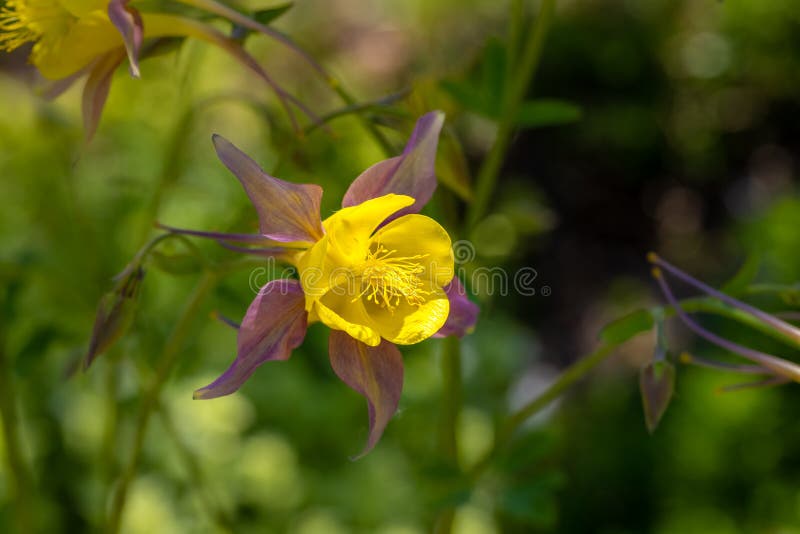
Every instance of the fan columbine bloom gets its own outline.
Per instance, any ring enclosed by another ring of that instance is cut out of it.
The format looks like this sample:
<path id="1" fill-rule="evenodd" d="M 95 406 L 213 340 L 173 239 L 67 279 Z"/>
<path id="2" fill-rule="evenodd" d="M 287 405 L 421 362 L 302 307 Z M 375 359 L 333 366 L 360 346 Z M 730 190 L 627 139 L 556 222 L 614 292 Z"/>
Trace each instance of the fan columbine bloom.
<path id="1" fill-rule="evenodd" d="M 450 238 L 442 226 L 429 217 L 416 214 L 403 215 L 382 226 L 387 219 L 414 203 L 414 198 L 404 195 L 388 194 L 339 211 L 324 222 L 325 236 L 297 258 L 301 285 L 305 295 L 305 308 L 312 320 L 319 320 L 333 329 L 342 331 L 368 346 L 378 346 L 382 339 L 398 344 L 413 344 L 430 337 L 442 327 L 449 314 L 449 302 L 443 288 L 453 280 L 454 262 Z"/>
<path id="2" fill-rule="evenodd" d="M 297 267 L 298 279 L 279 279 L 267 283 L 252 302 L 239 328 L 237 357 L 227 371 L 211 384 L 195 392 L 195 398 L 206 399 L 234 393 L 265 361 L 289 359 L 292 350 L 302 343 L 308 324 L 318 321 L 330 327 L 329 354 L 334 372 L 349 386 L 368 399 L 370 431 L 364 454 L 374 446 L 397 408 L 403 384 L 403 363 L 397 346 L 414 344 L 434 336 L 463 335 L 472 329 L 477 319 L 478 307 L 467 298 L 463 287 L 454 274 L 454 261 L 450 237 L 444 228 L 431 218 L 417 213 L 430 199 L 436 186 L 434 159 L 444 115 L 434 111 L 420 118 L 402 155 L 374 164 L 355 180 L 344 197 L 343 208 L 322 221 L 319 214 L 322 188 L 311 184 L 293 184 L 266 175 L 257 164 L 225 139 L 214 135 L 215 147 L 222 162 L 239 178 L 259 214 L 260 233 L 256 235 L 202 232 L 164 227 L 172 231 L 216 239 L 230 247 L 248 253 L 279 257 Z"/>
<path id="3" fill-rule="evenodd" d="M 210 25 L 195 19 L 167 12 L 141 11 L 128 5 L 128 0 L 9 0 L 0 10 L 0 50 L 12 51 L 28 43 L 34 43 L 28 59 L 45 78 L 54 82 L 51 93 L 58 94 L 83 75 L 87 76 L 83 94 L 84 121 L 87 137 L 91 137 L 96 127 L 109 90 L 112 74 L 127 57 L 131 74 L 139 78 L 139 57 L 146 39 L 155 39 L 165 37 L 192 37 L 207 41 L 221 48 L 264 80 L 278 95 L 294 121 L 288 102 L 295 104 L 306 112 L 305 108 L 276 84 L 238 42 L 226 36 Z M 177 1 L 227 19 L 249 30 L 275 35 L 274 31 L 215 0 L 179 0 Z"/>

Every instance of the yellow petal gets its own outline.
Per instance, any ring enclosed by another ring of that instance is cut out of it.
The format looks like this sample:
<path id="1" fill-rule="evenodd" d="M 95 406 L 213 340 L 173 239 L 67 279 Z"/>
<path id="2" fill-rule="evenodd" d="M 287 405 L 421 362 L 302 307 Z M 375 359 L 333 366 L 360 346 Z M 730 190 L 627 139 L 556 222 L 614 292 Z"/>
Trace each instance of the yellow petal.
<path id="1" fill-rule="evenodd" d="M 94 11 L 106 11 L 108 4 L 108 0 L 58 0 L 59 4 L 73 15 L 78 18 L 84 17 Z"/>
<path id="2" fill-rule="evenodd" d="M 361 298 L 357 298 L 353 302 L 353 296 L 340 288 L 331 290 L 315 303 L 315 310 L 321 322 L 333 329 L 344 331 L 352 337 L 370 346 L 376 346 L 380 344 L 381 336 L 373 326 L 373 322 L 368 315 Z"/>
<path id="3" fill-rule="evenodd" d="M 355 206 L 341 209 L 323 222 L 326 232 L 330 239 L 330 248 L 329 253 L 336 264 L 342 266 L 346 266 L 363 261 L 366 256 L 371 235 L 387 218 L 401 209 L 413 205 L 414 199 L 410 196 L 390 194 L 372 199 Z"/>
<path id="4" fill-rule="evenodd" d="M 442 289 L 435 285 L 425 282 L 424 290 L 430 293 L 427 300 L 419 306 L 407 303 L 402 298 L 393 311 L 362 298 L 363 305 L 381 337 L 396 344 L 403 345 L 415 344 L 432 336 L 443 326 L 447 319 L 450 307 L 448 298 Z"/>
<path id="5" fill-rule="evenodd" d="M 314 302 L 323 296 L 330 289 L 330 274 L 331 268 L 330 263 L 327 259 L 327 254 L 329 242 L 328 236 L 326 235 L 307 250 L 298 254 L 295 258 L 295 263 L 297 267 L 301 285 L 306 296 L 306 310 L 310 311 Z"/>
<path id="6" fill-rule="evenodd" d="M 64 37 L 54 42 L 48 39 L 44 39 L 35 45 L 30 61 L 37 67 L 43 76 L 50 79 L 61 79 L 71 75 L 85 67 L 99 56 L 123 45 L 122 37 L 104 13 L 100 11 L 96 11 L 75 22 Z"/>
<path id="7" fill-rule="evenodd" d="M 391 257 L 407 257 L 424 256 L 416 261 L 426 270 L 418 276 L 423 280 L 438 288 L 447 285 L 454 277 L 454 259 L 451 240 L 446 230 L 434 220 L 426 216 L 415 214 L 411 214 L 398 218 L 376 232 L 372 239 L 372 243 L 383 245 L 386 249 L 395 251 Z"/>

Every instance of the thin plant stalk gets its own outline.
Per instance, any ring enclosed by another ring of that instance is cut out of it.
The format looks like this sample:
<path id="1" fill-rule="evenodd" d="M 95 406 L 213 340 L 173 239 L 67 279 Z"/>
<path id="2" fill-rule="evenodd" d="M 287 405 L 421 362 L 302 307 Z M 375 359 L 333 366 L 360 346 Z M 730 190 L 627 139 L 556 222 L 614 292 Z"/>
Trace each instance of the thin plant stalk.
<path id="1" fill-rule="evenodd" d="M 477 177 L 475 197 L 467 212 L 464 230 L 469 231 L 485 212 L 492 194 L 514 130 L 514 121 L 517 110 L 526 92 L 538 65 L 555 6 L 555 0 L 543 0 L 536 22 L 525 43 L 519 65 L 515 61 L 516 55 L 509 56 L 505 94 L 503 100 L 504 110 L 495 141 Z M 457 423 L 462 400 L 460 339 L 447 339 L 443 356 L 444 396 L 443 415 L 444 422 L 440 438 L 440 451 L 457 466 Z M 511 0 L 510 9 L 509 50 L 515 50 L 524 25 L 524 0 Z M 434 528 L 437 534 L 449 534 L 452 529 L 455 511 L 451 506 L 439 512 Z"/>
<path id="2" fill-rule="evenodd" d="M 19 422 L 16 392 L 10 364 L 5 351 L 5 340 L 2 325 L 0 325 L 0 416 L 2 416 L 2 425 L 6 456 L 6 462 L 11 481 L 14 501 L 13 508 L 19 532 L 25 534 L 34 532 L 32 511 L 31 506 L 34 502 L 32 475 L 24 457 Z"/>
<path id="3" fill-rule="evenodd" d="M 451 467 L 458 468 L 458 448 L 457 431 L 462 402 L 462 376 L 460 338 L 453 336 L 444 339 L 441 365 L 443 382 L 443 400 L 441 412 L 441 423 L 439 435 L 439 452 L 441 456 Z M 434 531 L 438 534 L 446 534 L 451 532 L 455 511 L 451 506 L 439 512 Z"/>
<path id="4" fill-rule="evenodd" d="M 483 216 L 493 195 L 500 172 L 515 129 L 515 118 L 539 64 L 545 41 L 555 12 L 555 0 L 543 0 L 533 27 L 526 41 L 518 64 L 508 66 L 516 72 L 512 83 L 507 83 L 506 92 L 504 96 L 502 117 L 499 123 L 495 140 L 476 178 L 475 197 L 467 212 L 467 227 L 472 228 Z M 513 3 L 512 17 L 524 16 L 524 10 L 518 7 L 518 2 Z M 511 21 L 513 26 L 518 23 Z"/>
<path id="5" fill-rule="evenodd" d="M 609 343 L 601 346 L 588 355 L 569 366 L 562 373 L 543 393 L 530 401 L 510 416 L 499 428 L 492 448 L 475 465 L 469 473 L 473 476 L 478 476 L 487 468 L 491 461 L 510 441 L 517 429 L 527 420 L 538 413 L 561 395 L 570 387 L 613 354 L 613 351 L 622 343 Z"/>
<path id="6" fill-rule="evenodd" d="M 161 392 L 180 356 L 185 341 L 190 333 L 190 328 L 205 298 L 212 288 L 217 278 L 215 273 L 207 271 L 200 280 L 183 311 L 165 345 L 155 377 L 142 402 L 138 415 L 131 454 L 125 469 L 120 479 L 113 497 L 107 531 L 111 534 L 115 534 L 119 532 L 130 485 L 136 475 L 150 419 L 158 405 Z"/>

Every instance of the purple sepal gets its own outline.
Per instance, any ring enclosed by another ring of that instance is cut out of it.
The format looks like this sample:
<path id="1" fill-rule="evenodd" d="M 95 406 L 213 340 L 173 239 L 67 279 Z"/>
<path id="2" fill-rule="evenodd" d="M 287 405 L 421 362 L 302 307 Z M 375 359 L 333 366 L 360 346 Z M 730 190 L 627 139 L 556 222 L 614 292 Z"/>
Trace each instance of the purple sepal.
<path id="1" fill-rule="evenodd" d="M 303 242 L 312 243 L 318 241 L 324 235 L 320 217 L 321 187 L 313 184 L 295 184 L 269 176 L 253 160 L 224 138 L 215 134 L 212 138 L 218 155 L 223 164 L 239 179 L 258 213 L 260 232 L 267 238 L 281 242 Z"/>
<path id="2" fill-rule="evenodd" d="M 110 0 L 107 9 L 109 18 L 122 36 L 129 62 L 129 68 L 131 76 L 139 79 L 140 75 L 138 60 L 143 40 L 143 25 L 141 16 L 137 10 L 127 6 L 128 0 Z"/>
<path id="3" fill-rule="evenodd" d="M 405 214 L 418 212 L 427 204 L 436 188 L 437 184 L 434 167 L 439 136 L 444 120 L 444 114 L 439 111 L 432 111 L 420 117 L 402 155 L 380 162 L 369 168 L 353 181 L 343 198 L 342 207 L 348 207 L 357 205 L 367 200 L 392 193 L 410 196 L 415 199 L 415 203 L 392 217 L 396 218 Z"/>
<path id="4" fill-rule="evenodd" d="M 471 332 L 476 324 L 480 309 L 478 305 L 469 300 L 463 285 L 456 275 L 448 285 L 443 288 L 448 297 L 450 304 L 450 310 L 449 315 L 445 323 L 442 327 L 433 337 L 441 338 L 453 335 L 461 337 Z"/>
<path id="5" fill-rule="evenodd" d="M 85 138 L 87 142 L 91 140 L 96 130 L 110 89 L 113 73 L 122 61 L 124 56 L 120 53 L 112 51 L 98 59 L 93 65 L 84 86 L 82 97 L 82 110 L 85 134 Z"/>
<path id="6" fill-rule="evenodd" d="M 332 330 L 329 341 L 329 354 L 332 367 L 337 376 L 351 388 L 366 398 L 368 404 L 369 424 L 369 434 L 367 442 L 362 452 L 352 459 L 360 458 L 372 450 L 379 440 L 386 426 L 396 411 L 400 400 L 403 383 L 403 364 L 400 352 L 395 345 L 385 340 L 375 347 L 369 346 L 353 338 L 344 331 Z"/>
<path id="7" fill-rule="evenodd" d="M 212 383 L 194 392 L 194 399 L 208 399 L 235 393 L 253 373 L 257 367 L 267 361 L 289 359 L 292 350 L 301 344 L 305 336 L 307 325 L 304 296 L 301 286 L 297 280 L 280 279 L 271 281 L 263 287 L 248 309 L 238 333 L 237 343 L 238 355 L 229 368 Z"/>

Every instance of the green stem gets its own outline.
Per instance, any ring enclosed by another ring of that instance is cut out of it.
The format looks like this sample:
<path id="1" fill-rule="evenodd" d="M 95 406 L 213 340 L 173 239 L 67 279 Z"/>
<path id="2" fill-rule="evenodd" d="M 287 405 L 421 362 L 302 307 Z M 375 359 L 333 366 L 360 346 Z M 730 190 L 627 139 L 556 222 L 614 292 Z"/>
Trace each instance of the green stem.
<path id="1" fill-rule="evenodd" d="M 452 336 L 444 339 L 444 349 L 442 357 L 443 390 L 442 423 L 440 429 L 440 436 L 439 443 L 441 455 L 457 467 L 457 425 L 462 402 L 461 354 L 460 341 L 457 337 Z"/>
<path id="2" fill-rule="evenodd" d="M 318 123 L 310 123 L 304 130 L 304 135 L 308 135 L 337 118 L 353 114 L 360 115 L 371 110 L 388 106 L 408 96 L 410 90 L 405 90 L 368 102 L 347 104 L 343 107 L 321 116 Z M 392 148 L 389 144 L 384 145 L 376 138 L 384 150 Z"/>
<path id="3" fill-rule="evenodd" d="M 588 355 L 566 368 L 555 382 L 550 385 L 543 393 L 530 401 L 507 419 L 499 429 L 492 448 L 473 468 L 470 473 L 473 477 L 483 472 L 495 455 L 505 447 L 521 424 L 531 417 L 539 412 L 557 398 L 568 388 L 601 363 L 607 359 L 620 344 L 614 343 L 603 345 Z"/>
<path id="4" fill-rule="evenodd" d="M 164 347 L 154 380 L 143 400 L 139 411 L 131 454 L 128 464 L 119 481 L 118 486 L 113 498 L 107 531 L 112 534 L 118 533 L 120 528 L 129 488 L 132 481 L 136 474 L 144 443 L 149 421 L 153 412 L 158 405 L 160 393 L 179 357 L 184 343 L 190 332 L 190 328 L 195 317 L 198 313 L 204 300 L 216 281 L 216 273 L 206 272 L 198 284 L 184 309 Z"/>
<path id="5" fill-rule="evenodd" d="M 397 155 L 395 148 L 371 120 L 362 114 L 358 114 L 359 119 L 368 132 L 370 133 L 387 156 L 391 157 Z M 357 105 L 357 100 L 348 93 L 338 81 L 333 78 L 329 78 L 330 85 L 346 105 L 351 106 Z"/>
<path id="6" fill-rule="evenodd" d="M 18 413 L 14 383 L 11 367 L 5 352 L 5 342 L 4 333 L 0 324 L 0 416 L 2 416 L 3 434 L 6 452 L 6 459 L 13 489 L 14 501 L 13 507 L 19 532 L 24 533 L 33 532 L 33 519 L 31 507 L 33 503 L 32 482 L 32 477 L 26 464 L 22 450 Z"/>
<path id="7" fill-rule="evenodd" d="M 681 306 L 686 312 L 693 313 L 699 312 L 712 314 L 728 318 L 738 322 L 796 349 L 800 349 L 800 343 L 797 339 L 771 327 L 753 316 L 739 309 L 728 305 L 720 301 L 710 297 L 697 297 L 686 299 L 681 302 Z M 668 306 L 663 308 L 666 317 L 675 316 L 675 310 Z"/>
<path id="8" fill-rule="evenodd" d="M 514 67 L 517 62 L 519 49 L 521 45 L 520 41 L 525 21 L 525 7 L 524 0 L 511 0 L 509 11 L 509 33 L 507 45 L 505 87 L 508 88 L 514 83 L 515 73 Z"/>
<path id="9" fill-rule="evenodd" d="M 102 474 L 104 481 L 109 484 L 113 481 L 113 473 L 115 472 L 116 462 L 117 436 L 119 419 L 118 394 L 118 378 L 117 374 L 119 361 L 118 358 L 111 358 L 112 354 L 108 354 L 109 358 L 105 361 L 106 367 L 105 385 L 106 393 L 107 412 L 103 434 L 101 467 L 105 470 Z"/>
<path id="10" fill-rule="evenodd" d="M 183 148 L 187 138 L 186 133 L 190 127 L 193 119 L 192 108 L 178 113 L 179 119 L 171 132 L 165 148 L 161 172 L 154 187 L 152 195 L 145 211 L 139 242 L 144 242 L 152 230 L 167 191 L 176 181 L 180 172 L 180 157 L 183 152 Z"/>
<path id="11" fill-rule="evenodd" d="M 460 339 L 454 336 L 444 339 L 444 348 L 442 356 L 443 396 L 439 442 L 440 454 L 451 467 L 458 469 L 458 448 L 457 431 L 459 416 L 462 404 L 462 380 Z M 447 534 L 451 533 L 455 511 L 454 507 L 448 507 L 439 512 L 434 531 L 438 534 Z"/>
<path id="12" fill-rule="evenodd" d="M 503 112 L 495 140 L 476 178 L 475 196 L 467 215 L 467 227 L 472 228 L 484 215 L 492 195 L 515 128 L 514 121 L 520 105 L 524 98 L 539 64 L 544 44 L 555 10 L 555 0 L 543 0 L 534 26 L 527 39 L 519 64 L 508 67 L 516 73 L 513 83 L 507 84 L 503 105 Z M 517 18 L 523 11 L 517 1 L 512 6 L 512 17 Z M 518 23 L 514 22 L 513 28 Z"/>

